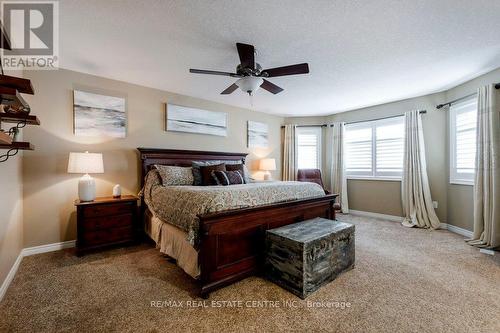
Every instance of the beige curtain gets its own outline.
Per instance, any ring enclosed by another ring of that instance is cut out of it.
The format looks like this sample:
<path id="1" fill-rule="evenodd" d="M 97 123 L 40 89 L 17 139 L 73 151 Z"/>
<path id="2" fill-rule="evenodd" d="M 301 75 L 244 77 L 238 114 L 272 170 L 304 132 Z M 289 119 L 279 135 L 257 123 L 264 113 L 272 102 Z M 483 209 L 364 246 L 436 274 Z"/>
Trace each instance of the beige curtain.
<path id="1" fill-rule="evenodd" d="M 478 89 L 478 113 L 476 143 L 476 157 L 475 161 L 476 169 L 474 189 L 474 230 L 472 240 L 468 241 L 469 244 L 480 247 L 495 248 L 500 246 L 500 99 L 498 90 L 496 90 L 492 84 Z"/>
<path id="2" fill-rule="evenodd" d="M 295 140 L 296 136 L 296 125 L 289 124 L 284 126 L 283 158 L 283 164 L 282 179 L 285 181 L 295 181 L 297 177 L 297 161 L 296 144 Z"/>
<path id="3" fill-rule="evenodd" d="M 436 229 L 439 228 L 440 222 L 434 210 L 432 202 L 426 167 L 425 149 L 421 118 L 419 111 L 411 111 L 405 113 L 405 134 L 404 155 L 402 185 L 402 198 L 404 217 L 403 225 L 409 227 L 416 227 Z"/>
<path id="4" fill-rule="evenodd" d="M 338 201 L 340 204 L 342 213 L 347 214 L 349 211 L 348 206 L 347 185 L 347 181 L 345 173 L 345 158 L 344 141 L 345 123 L 339 122 L 334 124 L 331 128 L 332 134 L 332 151 L 331 170 L 330 178 L 332 193 L 339 194 Z"/>

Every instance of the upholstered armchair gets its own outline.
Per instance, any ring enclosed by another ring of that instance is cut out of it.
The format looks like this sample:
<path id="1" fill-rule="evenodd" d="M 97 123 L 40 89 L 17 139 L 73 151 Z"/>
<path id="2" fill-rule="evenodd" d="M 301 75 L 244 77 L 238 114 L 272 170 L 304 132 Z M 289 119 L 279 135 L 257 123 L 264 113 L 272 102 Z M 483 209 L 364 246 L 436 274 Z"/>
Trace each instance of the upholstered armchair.
<path id="1" fill-rule="evenodd" d="M 321 171 L 318 169 L 299 169 L 297 173 L 297 181 L 304 182 L 312 182 L 317 184 L 324 188 L 324 185 L 322 180 Z M 327 192 L 326 189 L 325 192 Z"/>
<path id="2" fill-rule="evenodd" d="M 322 180 L 321 171 L 318 169 L 299 169 L 297 173 L 297 181 L 304 182 L 311 182 L 315 183 L 319 185 L 323 188 L 326 194 L 331 194 L 325 189 L 324 189 L 324 185 Z M 334 204 L 334 209 L 337 210 L 341 210 L 339 202 Z"/>

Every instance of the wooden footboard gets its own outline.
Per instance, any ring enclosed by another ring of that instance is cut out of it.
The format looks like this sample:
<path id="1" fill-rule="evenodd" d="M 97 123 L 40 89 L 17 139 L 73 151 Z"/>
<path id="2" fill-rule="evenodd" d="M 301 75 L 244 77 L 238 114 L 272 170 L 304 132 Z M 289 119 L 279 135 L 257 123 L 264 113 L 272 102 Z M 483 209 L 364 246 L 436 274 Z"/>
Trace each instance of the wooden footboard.
<path id="1" fill-rule="evenodd" d="M 241 209 L 208 214 L 199 216 L 200 222 L 200 235 L 201 239 L 199 261 L 201 268 L 201 297 L 207 297 L 210 292 L 253 274 L 259 273 L 263 265 L 263 253 L 266 230 L 302 221 L 316 217 L 335 219 L 333 204 L 337 195 L 327 195 L 327 196 Z"/>

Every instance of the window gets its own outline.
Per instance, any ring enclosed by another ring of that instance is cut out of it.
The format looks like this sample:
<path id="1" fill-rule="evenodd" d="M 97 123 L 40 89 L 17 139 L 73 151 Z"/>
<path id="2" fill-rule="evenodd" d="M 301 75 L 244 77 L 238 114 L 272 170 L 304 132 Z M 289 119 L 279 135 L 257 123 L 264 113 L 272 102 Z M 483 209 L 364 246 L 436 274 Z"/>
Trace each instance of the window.
<path id="1" fill-rule="evenodd" d="M 322 131 L 321 127 L 297 127 L 296 130 L 297 154 L 298 169 L 321 169 L 321 145 Z"/>
<path id="2" fill-rule="evenodd" d="M 450 108 L 450 183 L 467 184 L 473 185 L 474 180 L 475 168 L 476 139 L 477 103 L 477 98 L 473 97 L 460 103 L 453 104 Z"/>
<path id="3" fill-rule="evenodd" d="M 346 162 L 346 173 L 349 178 L 388 178 L 401 179 L 403 166 L 404 142 L 405 133 L 404 126 L 404 117 L 395 117 L 392 118 L 346 125 L 345 136 Z"/>

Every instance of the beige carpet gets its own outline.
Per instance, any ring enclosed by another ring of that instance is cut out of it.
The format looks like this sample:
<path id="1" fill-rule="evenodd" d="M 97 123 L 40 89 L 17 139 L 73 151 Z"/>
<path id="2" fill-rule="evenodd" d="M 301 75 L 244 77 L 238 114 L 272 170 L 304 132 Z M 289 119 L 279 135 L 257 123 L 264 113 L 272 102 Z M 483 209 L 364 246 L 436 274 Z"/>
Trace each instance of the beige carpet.
<path id="1" fill-rule="evenodd" d="M 70 250 L 25 257 L 16 276 L 0 306 L 0 332 L 114 332 L 247 331 L 264 332 L 275 331 L 382 332 L 500 332 L 500 267 L 493 257 L 484 255 L 464 243 L 462 237 L 446 231 L 431 231 L 405 228 L 394 222 L 344 216 L 342 220 L 353 222 L 356 226 L 356 267 L 312 295 L 305 301 L 258 277 L 250 278 L 211 294 L 206 308 L 195 308 L 189 301 L 203 302 L 197 296 L 197 285 L 177 267 L 159 254 L 157 250 L 147 245 L 109 251 L 77 259 Z M 211 307 L 211 301 L 235 301 L 231 303 L 216 302 L 215 306 L 233 305 L 237 307 Z M 151 307 L 152 301 L 161 301 L 164 307 Z M 247 301 L 277 301 L 274 303 L 252 303 Z M 316 302 L 315 307 L 308 307 L 307 301 Z"/>

